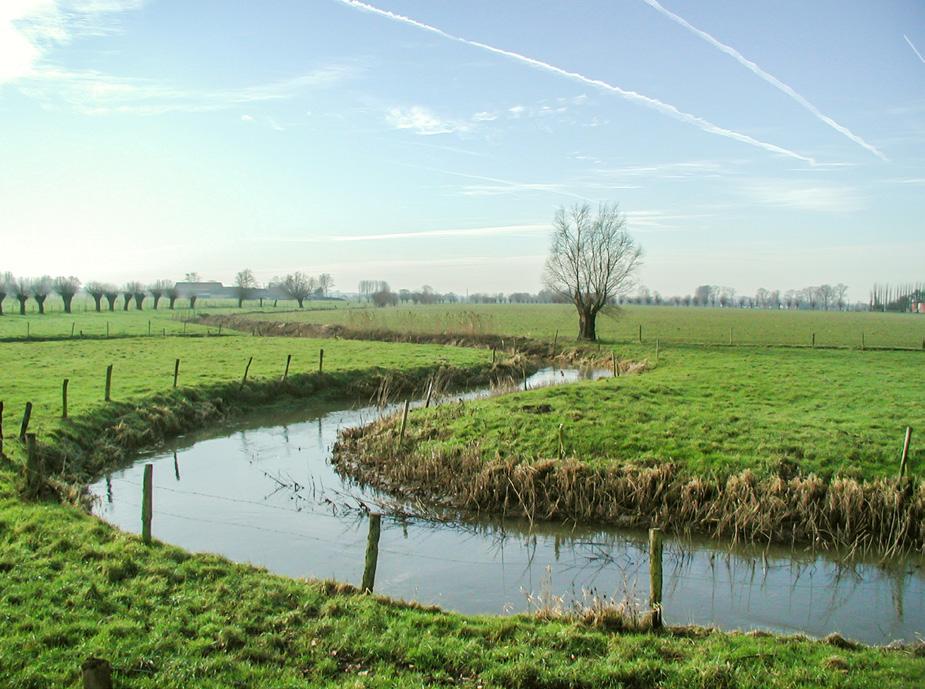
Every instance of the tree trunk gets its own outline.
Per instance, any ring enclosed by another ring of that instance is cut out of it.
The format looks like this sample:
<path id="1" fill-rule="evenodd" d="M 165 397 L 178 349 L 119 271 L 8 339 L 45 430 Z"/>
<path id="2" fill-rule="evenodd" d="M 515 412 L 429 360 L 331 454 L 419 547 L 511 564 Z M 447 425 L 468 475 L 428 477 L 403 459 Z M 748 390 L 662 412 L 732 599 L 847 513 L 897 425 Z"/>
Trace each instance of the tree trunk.
<path id="1" fill-rule="evenodd" d="M 65 313 L 70 314 L 71 312 L 71 303 L 74 295 L 61 295 L 64 303 L 64 309 Z"/>
<path id="2" fill-rule="evenodd" d="M 579 333 L 578 340 L 596 341 L 596 313 L 589 308 L 583 307 L 579 307 Z"/>
<path id="3" fill-rule="evenodd" d="M 135 294 L 134 297 L 136 304 L 137 310 L 142 310 L 142 306 L 145 296 L 142 294 Z"/>
<path id="4" fill-rule="evenodd" d="M 115 310 L 115 303 L 118 297 L 117 295 L 110 295 L 112 296 L 107 295 L 106 297 L 108 304 L 110 313 Z"/>
<path id="5" fill-rule="evenodd" d="M 195 309 L 196 300 L 198 299 L 197 295 L 192 295 L 189 297 L 190 305 L 190 309 Z"/>
<path id="6" fill-rule="evenodd" d="M 101 302 L 103 295 L 92 295 L 95 303 L 95 311 L 97 312 L 101 312 Z"/>
<path id="7" fill-rule="evenodd" d="M 239 309 L 242 308 L 243 304 L 243 297 L 239 297 L 238 300 L 238 307 Z"/>
<path id="8" fill-rule="evenodd" d="M 38 305 L 40 315 L 44 315 L 44 304 L 46 297 L 44 296 L 36 296 L 35 299 Z"/>
<path id="9" fill-rule="evenodd" d="M 153 310 L 157 310 L 159 301 L 160 301 L 161 297 L 160 295 L 155 295 L 151 298 L 153 298 Z"/>
<path id="10" fill-rule="evenodd" d="M 3 314 L 3 310 L 2 305 L 4 298 L 5 300 L 6 294 L 1 292 L 0 292 L 0 316 L 4 315 Z"/>
<path id="11" fill-rule="evenodd" d="M 17 298 L 20 304 L 20 315 L 25 316 L 26 314 L 26 304 L 28 297 L 23 297 L 21 296 Z"/>
<path id="12" fill-rule="evenodd" d="M 174 310 L 177 297 L 173 296 L 169 296 L 171 297 L 168 297 L 169 303 L 169 307 L 168 305 L 169 310 Z"/>
<path id="13" fill-rule="evenodd" d="M 262 308 L 263 308 L 263 303 L 264 299 L 262 298 L 260 298 L 259 301 L 259 307 Z"/>
<path id="14" fill-rule="evenodd" d="M 125 294 L 124 297 L 124 305 L 123 309 L 124 311 L 128 311 L 129 309 L 132 296 L 131 294 Z"/>
<path id="15" fill-rule="evenodd" d="M 301 310 L 303 307 L 303 298 L 297 298 L 298 306 Z"/>

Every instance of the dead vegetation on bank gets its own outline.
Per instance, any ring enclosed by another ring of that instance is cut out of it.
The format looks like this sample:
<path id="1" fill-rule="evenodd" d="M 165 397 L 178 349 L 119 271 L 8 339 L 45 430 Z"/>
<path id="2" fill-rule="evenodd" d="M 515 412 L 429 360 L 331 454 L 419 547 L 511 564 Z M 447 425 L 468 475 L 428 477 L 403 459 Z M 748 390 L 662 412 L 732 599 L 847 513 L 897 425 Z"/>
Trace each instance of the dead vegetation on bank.
<path id="1" fill-rule="evenodd" d="M 914 478 L 861 480 L 837 476 L 827 481 L 815 475 L 761 476 L 749 470 L 727 476 L 689 476 L 671 462 L 648 467 L 633 464 L 589 465 L 577 458 L 521 460 L 503 457 L 485 460 L 476 447 L 421 451 L 408 439 L 399 445 L 394 416 L 357 429 L 344 431 L 334 449 L 333 461 L 338 469 L 355 479 L 402 497 L 474 514 L 501 514 L 537 520 L 570 521 L 632 527 L 659 527 L 672 532 L 698 532 L 739 542 L 806 544 L 821 549 L 845 548 L 860 553 L 874 553 L 889 557 L 912 552 L 925 553 L 925 483 Z"/>

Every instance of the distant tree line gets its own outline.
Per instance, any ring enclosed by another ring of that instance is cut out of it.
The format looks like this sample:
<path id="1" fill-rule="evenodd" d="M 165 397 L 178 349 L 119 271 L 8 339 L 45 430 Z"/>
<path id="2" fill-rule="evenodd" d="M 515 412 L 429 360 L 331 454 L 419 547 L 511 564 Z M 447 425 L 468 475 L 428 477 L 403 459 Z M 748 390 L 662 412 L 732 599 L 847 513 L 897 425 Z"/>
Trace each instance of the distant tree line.
<path id="1" fill-rule="evenodd" d="M 778 310 L 785 309 L 831 310 L 842 311 L 858 307 L 847 302 L 847 286 L 840 283 L 834 286 L 827 284 L 783 291 L 776 289 L 759 288 L 754 295 L 746 294 L 738 294 L 734 288 L 714 285 L 699 285 L 691 295 L 665 297 L 658 292 L 642 286 L 635 295 L 621 297 L 619 303 L 630 304 L 762 309 Z"/>
<path id="2" fill-rule="evenodd" d="M 870 291 L 869 308 L 876 311 L 897 311 L 904 312 L 912 310 L 925 302 L 925 283 L 918 282 L 896 285 L 874 283 Z"/>
<path id="3" fill-rule="evenodd" d="M 198 273 L 187 273 L 181 283 L 166 279 L 158 280 L 148 285 L 138 281 L 130 281 L 120 285 L 93 280 L 83 285 L 78 277 L 70 276 L 26 278 L 16 277 L 10 272 L 0 273 L 0 315 L 4 315 L 3 304 L 8 298 L 17 302 L 19 315 L 26 315 L 26 308 L 30 299 L 34 301 L 40 314 L 44 314 L 46 299 L 54 294 L 61 298 L 65 313 L 71 313 L 73 300 L 82 290 L 93 302 L 95 311 L 116 311 L 121 297 L 121 310 L 127 311 L 134 305 L 135 309 L 143 310 L 146 299 L 155 311 L 165 300 L 169 309 L 174 309 L 179 299 L 186 299 L 190 308 L 195 308 L 196 302 L 201 295 L 201 279 Z M 239 309 L 245 300 L 255 298 L 263 305 L 264 299 L 273 299 L 275 305 L 279 298 L 295 299 L 301 309 L 306 298 L 327 298 L 334 283 L 332 276 L 326 272 L 316 277 L 297 272 L 281 277 L 275 277 L 264 288 L 259 284 L 249 268 L 236 274 L 230 295 L 237 298 Z"/>

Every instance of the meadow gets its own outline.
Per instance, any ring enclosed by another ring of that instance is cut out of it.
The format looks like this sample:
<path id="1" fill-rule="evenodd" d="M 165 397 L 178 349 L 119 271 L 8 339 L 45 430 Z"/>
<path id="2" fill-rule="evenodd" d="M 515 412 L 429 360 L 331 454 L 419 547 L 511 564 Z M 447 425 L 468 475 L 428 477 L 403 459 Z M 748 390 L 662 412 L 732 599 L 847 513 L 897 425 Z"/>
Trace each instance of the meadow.
<path id="1" fill-rule="evenodd" d="M 816 346 L 855 348 L 868 347 L 922 349 L 925 342 L 925 316 L 912 314 L 856 312 L 786 311 L 630 305 L 622 307 L 618 317 L 598 316 L 598 336 L 606 343 L 638 343 L 641 328 L 643 342 L 655 342 L 729 345 L 731 336 L 732 344 L 812 346 L 814 333 Z M 342 308 L 320 310 L 251 312 L 246 316 L 253 319 L 340 325 L 355 331 L 388 330 L 407 333 L 515 336 L 546 340 L 573 341 L 577 333 L 577 315 L 573 306 L 548 304 L 458 305 L 439 304 L 423 306 L 401 306 L 381 308 Z"/>
<path id="2" fill-rule="evenodd" d="M 193 555 L 157 542 L 150 546 L 51 496 L 29 501 L 20 495 L 25 451 L 17 438 L 20 410 L 27 400 L 35 404 L 32 425 L 44 454 L 73 460 L 78 453 L 101 449 L 110 465 L 136 446 L 110 447 L 103 442 L 132 436 L 140 445 L 193 428 L 197 415 L 173 425 L 164 422 L 173 409 L 224 409 L 239 414 L 267 405 L 295 406 L 308 395 L 358 396 L 365 382 L 390 371 L 422 379 L 439 365 L 451 365 L 474 379 L 492 364 L 489 350 L 367 341 L 253 336 L 189 324 L 184 337 L 182 322 L 144 311 L 111 314 L 124 330 L 119 336 L 0 342 L 0 399 L 5 400 L 4 455 L 0 460 L 0 672 L 7 687 L 78 686 L 80 662 L 94 654 L 112 660 L 119 688 L 258 686 L 402 687 L 449 686 L 540 688 L 618 686 L 705 687 L 908 687 L 925 679 L 921 647 L 861 648 L 844 641 L 678 629 L 656 634 L 619 631 L 619 623 L 605 614 L 565 619 L 471 617 L 387 601 L 340 584 L 287 579 L 210 555 Z M 906 380 L 921 358 L 918 353 L 666 348 L 652 372 L 611 381 L 526 393 L 466 406 L 487 425 L 477 431 L 499 451 L 507 447 L 503 434 L 491 430 L 502 414 L 530 425 L 518 431 L 523 447 L 545 455 L 555 416 L 577 424 L 566 437 L 572 453 L 595 446 L 601 463 L 628 446 L 657 457 L 660 438 L 689 454 L 690 468 L 723 459 L 730 448 L 739 447 L 738 461 L 763 462 L 765 444 L 787 454 L 787 443 L 803 444 L 798 431 L 807 425 L 808 440 L 821 440 L 830 422 L 839 428 L 810 461 L 824 464 L 850 446 L 852 436 L 869 434 L 856 467 L 876 474 L 894 461 L 866 451 L 883 443 L 895 448 L 895 426 L 921 422 L 921 410 L 913 412 L 914 379 Z M 43 323 L 91 332 L 108 314 L 47 314 Z M 749 420 L 729 418 L 730 399 L 745 404 L 762 436 L 748 440 Z M 655 356 L 651 346 L 633 345 L 617 350 L 629 360 Z M 60 419 L 61 381 L 69 377 L 69 420 Z M 102 401 L 105 368 L 114 365 L 112 403 Z M 560 317 L 539 312 L 530 332 L 543 332 Z M 588 400 L 589 422 L 568 416 L 579 400 Z M 543 421 L 523 409 L 537 401 L 552 408 Z M 417 439 L 426 418 L 441 411 L 416 414 L 409 432 Z M 709 426 L 700 432 L 672 419 L 675 413 L 688 413 L 688 422 Z M 636 423 L 632 438 L 612 440 L 607 428 L 626 431 Z M 798 380 L 805 368 L 808 382 L 789 394 L 784 381 Z M 288 354 L 292 354 L 291 384 L 279 383 Z M 455 433 L 465 436 L 474 427 L 449 417 Z M 2 328 L 20 328 L 22 317 L 3 316 Z M 175 359 L 181 359 L 178 391 L 171 390 Z M 325 376 L 316 375 L 319 349 L 325 348 Z M 241 391 L 240 380 L 250 356 L 249 384 Z M 835 395 L 829 402 L 814 390 L 818 385 Z M 788 425 L 775 421 L 782 405 Z M 921 470 L 921 454 L 914 454 L 914 471 Z M 525 335 L 509 323 L 503 332 Z"/>

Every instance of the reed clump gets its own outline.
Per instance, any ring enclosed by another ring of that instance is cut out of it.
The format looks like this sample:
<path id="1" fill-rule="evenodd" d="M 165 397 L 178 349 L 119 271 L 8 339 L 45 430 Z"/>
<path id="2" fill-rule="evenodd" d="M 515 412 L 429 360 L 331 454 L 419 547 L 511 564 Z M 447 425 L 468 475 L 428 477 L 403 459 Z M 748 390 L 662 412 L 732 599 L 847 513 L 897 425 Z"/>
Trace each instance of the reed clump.
<path id="1" fill-rule="evenodd" d="M 805 543 L 820 549 L 843 548 L 889 556 L 912 552 L 925 553 L 925 483 L 915 478 L 862 480 L 840 476 L 826 480 L 814 474 L 785 477 L 775 474 L 762 476 L 749 469 L 723 476 L 691 476 L 674 463 L 601 465 L 585 463 L 576 458 L 482 457 L 479 444 L 463 447 L 405 445 L 396 454 L 393 439 L 394 419 L 386 418 L 368 426 L 343 432 L 335 447 L 333 459 L 338 469 L 351 477 L 415 501 L 472 513 L 490 513 L 544 520 L 574 521 L 638 527 L 656 526 L 676 532 L 698 532 L 739 542 Z"/>

